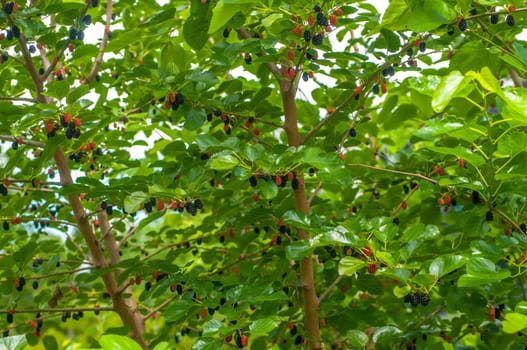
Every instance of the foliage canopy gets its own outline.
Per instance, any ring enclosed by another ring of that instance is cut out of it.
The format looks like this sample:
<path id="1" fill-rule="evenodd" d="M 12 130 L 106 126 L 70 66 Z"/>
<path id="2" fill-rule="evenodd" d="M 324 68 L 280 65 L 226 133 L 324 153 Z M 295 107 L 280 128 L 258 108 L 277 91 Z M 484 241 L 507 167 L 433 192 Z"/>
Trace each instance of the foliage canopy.
<path id="1" fill-rule="evenodd" d="M 330 1 L 172 0 L 163 5 L 150 1 L 0 1 L 0 139 L 4 141 L 0 173 L 1 234 L 0 289 L 5 347 L 136 349 L 219 349 L 360 348 L 393 349 L 518 349 L 526 344 L 527 294 L 523 267 L 526 261 L 527 94 L 521 77 L 527 73 L 527 45 L 518 37 L 527 23 L 522 1 L 392 0 L 383 14 L 368 1 Z"/>

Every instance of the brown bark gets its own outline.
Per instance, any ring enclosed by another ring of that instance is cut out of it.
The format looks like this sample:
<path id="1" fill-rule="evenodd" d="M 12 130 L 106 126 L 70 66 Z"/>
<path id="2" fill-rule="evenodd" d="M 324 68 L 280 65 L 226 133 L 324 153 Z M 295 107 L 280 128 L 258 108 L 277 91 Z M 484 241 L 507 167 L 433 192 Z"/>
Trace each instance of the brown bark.
<path id="1" fill-rule="evenodd" d="M 323 349 L 320 339 L 320 334 L 318 308 L 319 304 L 315 288 L 315 283 L 313 265 L 313 259 L 311 255 L 300 261 L 301 285 L 302 289 L 304 308 L 304 325 L 306 329 L 306 339 L 311 349 Z M 301 146 L 301 140 L 298 128 L 297 108 L 295 99 L 296 91 L 292 81 L 283 79 L 280 83 L 280 87 L 285 118 L 285 129 L 287 136 L 289 145 L 296 147 Z M 298 184 L 298 189 L 294 191 L 295 205 L 296 209 L 309 215 L 310 207 L 307 196 L 303 173 L 297 174 Z M 298 229 L 297 233 L 299 239 L 309 239 L 309 233 L 302 229 Z"/>
<path id="2" fill-rule="evenodd" d="M 143 349 L 148 349 L 148 345 L 142 337 L 145 330 L 142 315 L 137 311 L 135 303 L 132 297 L 125 297 L 120 291 L 114 274 L 110 272 L 103 275 L 102 278 L 105 286 L 112 299 L 114 309 L 120 317 L 124 325 L 130 327 L 129 332 L 129 336 L 139 343 Z M 78 224 L 78 227 L 85 241 L 92 256 L 94 266 L 101 268 L 105 268 L 109 266 L 106 260 L 101 246 L 95 235 L 86 213 L 78 196 L 74 195 L 67 195 Z M 57 165 L 59 172 L 62 186 L 66 187 L 74 183 L 73 182 L 69 168 L 67 159 L 59 146 L 54 155 L 54 159 Z M 107 238 L 109 243 L 113 241 L 114 245 L 115 250 L 116 244 L 114 239 Z M 105 215 L 106 228 L 109 229 Z M 111 235 L 110 231 L 107 235 Z"/>
<path id="3" fill-rule="evenodd" d="M 120 289 L 116 279 L 118 272 L 108 272 L 102 276 L 105 287 L 112 299 L 114 311 L 118 313 L 124 325 L 129 327 L 129 336 L 140 344 L 143 349 L 149 348 L 142 336 L 145 332 L 144 325 L 144 319 L 137 309 L 135 301 L 131 296 L 124 297 L 123 293 Z M 100 268 L 109 267 L 99 242 L 96 237 L 79 197 L 75 195 L 67 195 L 78 224 L 78 228 L 82 235 L 90 252 L 94 266 Z M 27 48 L 25 37 L 22 33 L 18 39 L 24 59 L 25 67 L 28 71 L 35 86 L 36 101 L 43 103 L 50 103 L 51 99 L 43 95 L 45 79 L 54 68 L 55 63 L 46 62 L 47 73 L 41 78 L 37 72 L 31 56 Z M 55 152 L 54 157 L 61 179 L 61 185 L 65 187 L 74 184 L 67 160 L 60 145 Z M 103 217 L 106 228 L 105 242 L 110 253 L 110 262 L 114 263 L 119 260 L 118 255 L 118 247 L 113 235 L 109 230 L 109 224 L 104 212 Z M 108 0 L 107 5 L 107 17 L 111 18 L 112 1 Z M 57 58 L 62 56 L 66 46 L 65 44 L 57 54 Z M 8 15 L 8 22 L 13 25 L 13 19 Z M 131 290 L 125 289 L 125 294 L 132 295 Z M 99 66 L 95 64 L 92 73 L 96 71 Z M 87 10 L 89 5 L 83 10 L 83 15 Z M 100 52 L 98 59 L 103 56 Z M 105 33 L 106 40 L 108 35 Z"/>

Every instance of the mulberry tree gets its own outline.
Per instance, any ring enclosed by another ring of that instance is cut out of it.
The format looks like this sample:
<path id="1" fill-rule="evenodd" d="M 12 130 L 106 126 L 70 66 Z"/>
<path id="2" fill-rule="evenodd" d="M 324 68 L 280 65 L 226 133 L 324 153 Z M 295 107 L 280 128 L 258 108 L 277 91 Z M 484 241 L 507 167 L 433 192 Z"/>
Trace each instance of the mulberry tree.
<path id="1" fill-rule="evenodd" d="M 0 180 L 0 282 L 2 346 L 11 349 L 33 348 L 58 349 L 76 347 L 114 349 L 418 349 L 516 349 L 525 347 L 527 322 L 526 248 L 527 100 L 523 77 L 527 72 L 527 46 L 521 34 L 527 24 L 523 1 L 392 0 L 379 8 L 379 1 L 291 1 L 221 0 L 113 1 L 79 0 L 1 1 L 0 24 Z"/>

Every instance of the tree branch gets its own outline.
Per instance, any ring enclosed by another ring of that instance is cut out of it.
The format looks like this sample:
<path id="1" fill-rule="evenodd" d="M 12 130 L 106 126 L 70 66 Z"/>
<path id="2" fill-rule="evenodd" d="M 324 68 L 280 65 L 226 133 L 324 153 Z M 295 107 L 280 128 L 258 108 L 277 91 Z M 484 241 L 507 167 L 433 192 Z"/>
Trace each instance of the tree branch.
<path id="1" fill-rule="evenodd" d="M 77 308 L 53 308 L 31 309 L 15 309 L 15 313 L 31 313 L 33 314 L 46 312 L 53 313 L 74 312 L 83 311 L 115 311 L 114 307 L 79 307 Z M 0 310 L 0 314 L 6 314 L 12 312 L 12 310 Z"/>
<path id="2" fill-rule="evenodd" d="M 129 335 L 140 344 L 143 349 L 148 349 L 148 346 L 142 336 L 145 331 L 144 324 L 141 314 L 137 311 L 135 300 L 131 297 L 125 298 L 122 293 L 119 293 L 119 287 L 113 273 L 109 272 L 102 275 L 103 282 L 112 299 L 115 310 L 119 315 L 124 325 L 131 327 Z M 90 251 L 95 266 L 103 268 L 108 267 L 101 247 L 94 233 L 86 213 L 78 196 L 74 195 L 68 195 L 68 199 L 71 205 L 74 214 L 77 219 L 79 229 Z M 58 147 L 55 153 L 54 158 L 58 168 L 63 187 L 66 187 L 74 183 L 69 169 L 68 162 L 62 151 L 61 147 Z"/>
<path id="3" fill-rule="evenodd" d="M 279 79 L 283 78 L 282 77 L 280 71 L 277 66 L 274 62 L 265 62 L 265 64 L 269 70 L 273 75 Z M 252 38 L 251 34 L 245 29 L 240 27 L 237 31 L 240 37 L 244 39 L 248 39 Z M 258 53 L 258 56 L 261 57 L 265 55 L 263 51 Z"/>
<path id="4" fill-rule="evenodd" d="M 23 223 L 31 222 L 35 222 L 52 223 L 66 225 L 77 227 L 77 224 L 70 222 L 62 220 L 52 219 L 45 219 L 39 218 L 25 217 L 21 216 L 23 217 L 0 217 L 0 221 L 7 221 L 20 220 L 20 222 L 25 222 Z M 12 186 L 8 187 L 11 188 Z"/>
<path id="5" fill-rule="evenodd" d="M 494 211 L 502 218 L 514 228 L 519 232 L 525 235 L 527 233 L 523 231 L 519 224 L 512 219 L 505 213 L 496 207 L 493 207 L 492 210 Z"/>
<path id="6" fill-rule="evenodd" d="M 174 300 L 178 298 L 179 296 L 177 293 L 166 300 L 158 306 L 147 313 L 143 318 L 145 320 L 149 319 L 151 317 L 157 312 L 163 308 L 168 305 Z"/>
<path id="7" fill-rule="evenodd" d="M 39 187 L 39 188 L 26 187 L 12 186 L 7 186 L 8 189 L 10 189 L 23 192 L 29 191 L 38 192 L 56 193 L 59 191 L 58 190 L 46 188 Z"/>
<path id="8" fill-rule="evenodd" d="M 320 190 L 321 190 L 323 183 L 321 180 L 317 185 L 316 187 L 311 194 L 308 200 L 308 205 L 311 206 L 312 202 Z"/>
<path id="9" fill-rule="evenodd" d="M 320 332 L 318 300 L 315 288 L 315 282 L 313 266 L 313 257 L 310 255 L 300 261 L 300 276 L 302 288 L 304 315 L 304 323 L 306 330 L 306 339 L 310 349 L 314 350 L 323 348 L 320 339 Z M 285 119 L 285 130 L 289 146 L 298 147 L 302 144 L 298 128 L 298 120 L 296 100 L 296 89 L 291 88 L 292 81 L 283 78 L 280 82 L 280 90 Z M 294 193 L 295 208 L 308 216 L 311 211 L 307 196 L 304 173 L 297 174 L 298 186 Z M 299 240 L 305 240 L 310 238 L 310 234 L 303 229 L 298 228 L 297 233 Z"/>
<path id="10" fill-rule="evenodd" d="M 105 47 L 108 45 L 109 37 L 109 33 L 112 15 L 112 0 L 107 0 L 106 15 L 106 23 L 102 41 L 99 48 L 99 52 L 91 69 L 88 75 L 85 80 L 85 83 L 88 84 L 94 79 L 99 71 L 101 65 L 103 61 Z"/>
<path id="11" fill-rule="evenodd" d="M 131 227 L 126 235 L 119 241 L 118 245 L 119 247 L 123 246 L 124 243 L 137 231 L 138 227 L 139 226 L 134 226 L 132 227 Z"/>
<path id="12" fill-rule="evenodd" d="M 34 84 L 38 101 L 45 102 L 46 99 L 44 95 L 42 95 L 43 90 L 43 86 L 42 81 L 38 73 L 32 60 L 31 54 L 27 46 L 27 41 L 24 33 L 20 33 L 19 37 L 17 38 L 24 60 L 24 65 L 28 71 L 31 77 Z M 13 27 L 16 25 L 11 15 L 6 14 L 7 20 L 10 26 Z"/>
<path id="13" fill-rule="evenodd" d="M 51 63 L 44 55 L 41 49 L 41 56 L 44 56 L 43 61 L 44 65 L 47 65 L 46 70 L 42 76 L 42 81 L 47 81 L 51 74 L 55 69 L 58 64 L 60 59 L 63 55 L 71 41 L 68 37 L 68 39 L 56 54 L 54 59 Z M 88 2 L 79 16 L 81 20 L 85 15 L 92 3 Z M 79 19 L 79 23 L 81 22 Z"/>
<path id="14" fill-rule="evenodd" d="M 108 216 L 105 210 L 101 210 L 98 215 L 99 223 L 106 249 L 109 257 L 110 265 L 117 265 L 120 261 L 119 248 L 112 231 L 108 220 Z M 121 271 L 117 270 L 116 269 L 115 274 L 117 280 Z"/>
<path id="15" fill-rule="evenodd" d="M 421 174 L 395 170 L 391 169 L 381 168 L 364 164 L 355 164 L 351 163 L 353 164 L 347 164 L 348 167 L 358 167 L 365 168 L 377 171 L 393 173 L 396 174 L 406 176 L 419 178 L 426 181 L 437 185 L 438 181 L 426 176 Z"/>
<path id="16" fill-rule="evenodd" d="M 339 275 L 331 284 L 331 285 L 327 287 L 325 291 L 322 293 L 318 299 L 319 304 L 326 298 L 334 287 L 342 280 L 343 276 L 341 275 Z"/>
<path id="17" fill-rule="evenodd" d="M 60 182 L 53 181 L 49 181 L 47 182 L 39 182 L 38 185 L 41 186 L 60 186 Z M 32 184 L 33 180 L 12 179 L 9 179 L 7 180 L 11 183 L 27 183 Z"/>
<path id="18" fill-rule="evenodd" d="M 46 143 L 35 141 L 30 140 L 28 139 L 22 138 L 22 143 L 25 144 L 41 148 L 44 148 L 46 145 Z M 16 137 L 11 135 L 0 135 L 0 140 L 14 142 L 12 141 L 17 141 L 19 138 Z"/>
<path id="19" fill-rule="evenodd" d="M 0 96 L 0 101 L 18 101 L 35 103 L 39 102 L 37 100 L 32 98 L 16 97 L 12 97 Z"/>
<path id="20" fill-rule="evenodd" d="M 514 83 L 515 87 L 519 88 L 522 87 L 523 87 L 523 80 L 519 75 L 517 72 L 517 71 L 510 67 L 508 67 L 509 74 Z"/>
<path id="21" fill-rule="evenodd" d="M 270 249 L 272 247 L 268 245 L 251 253 L 242 255 L 236 260 L 229 263 L 213 271 L 200 275 L 202 277 L 208 277 L 223 272 L 229 268 L 237 264 L 241 261 L 249 259 L 255 256 L 259 256 L 262 253 Z"/>
<path id="22" fill-rule="evenodd" d="M 106 289 L 110 295 L 114 306 L 114 310 L 118 313 L 124 325 L 129 327 L 129 336 L 139 343 L 144 350 L 150 349 L 143 337 L 145 331 L 144 324 L 141 314 L 137 310 L 133 296 L 124 297 L 119 291 L 119 287 L 113 273 L 109 272 L 101 276 Z M 77 220 L 79 230 L 91 254 L 94 266 L 102 268 L 108 267 L 101 247 L 94 233 L 88 217 L 78 196 L 71 194 L 67 197 L 72 209 L 73 213 Z M 30 55 L 26 46 L 25 38 L 21 35 L 20 43 L 27 69 L 29 70 L 36 89 L 36 97 L 38 101 L 46 103 L 51 102 L 43 93 L 43 82 L 51 72 L 66 48 L 67 43 L 59 52 L 55 61 L 47 68 L 46 75 L 41 77 L 37 74 Z M 62 147 L 58 146 L 53 156 L 57 166 L 60 175 L 61 183 L 64 188 L 74 184 L 74 182 L 70 171 L 67 157 L 63 153 Z M 107 22 L 111 17 L 111 0 L 107 1 Z M 90 4 L 89 2 L 84 9 L 85 14 Z M 13 20 L 9 18 L 11 25 L 13 25 Z M 106 32 L 106 41 L 108 36 Z M 101 52 L 105 49 L 101 48 Z"/>
<path id="23" fill-rule="evenodd" d="M 351 93 L 338 107 L 337 106 L 333 112 L 328 112 L 324 118 L 311 130 L 301 139 L 301 144 L 304 144 L 316 134 L 320 131 L 320 129 L 332 120 L 342 110 L 352 101 L 354 100 L 356 96 L 355 93 Z M 360 106 L 362 101 L 360 101 L 365 97 L 361 97 L 359 101 L 358 106 Z"/>
<path id="24" fill-rule="evenodd" d="M 37 276 L 33 276 L 25 277 L 26 280 L 38 280 L 45 279 L 57 276 L 73 274 L 84 271 L 97 269 L 97 267 L 82 267 L 84 268 L 80 268 L 72 270 L 57 272 L 45 275 Z M 11 279 L 9 280 L 5 279 L 7 280 L 0 280 L 0 283 L 12 283 L 16 281 Z"/>
<path id="25" fill-rule="evenodd" d="M 73 264 L 77 265 L 84 264 L 93 264 L 89 261 L 85 260 L 60 260 L 60 263 L 69 264 Z M 3 257 L 9 256 L 12 254 L 0 254 L 0 260 L 2 256 Z M 41 258 L 42 261 L 49 261 L 50 259 L 45 258 Z"/>

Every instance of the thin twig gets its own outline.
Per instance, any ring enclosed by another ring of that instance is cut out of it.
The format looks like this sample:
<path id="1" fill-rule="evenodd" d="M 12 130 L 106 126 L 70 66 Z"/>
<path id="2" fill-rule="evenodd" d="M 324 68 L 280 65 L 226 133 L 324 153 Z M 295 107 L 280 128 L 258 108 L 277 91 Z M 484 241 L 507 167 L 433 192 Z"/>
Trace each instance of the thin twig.
<path id="1" fill-rule="evenodd" d="M 265 64 L 274 76 L 281 79 L 281 75 L 280 71 L 274 62 L 265 62 Z M 252 38 L 251 34 L 245 29 L 240 27 L 237 31 L 241 38 L 248 39 Z M 266 54 L 263 51 L 258 53 L 258 56 L 262 57 Z"/>
<path id="2" fill-rule="evenodd" d="M 27 280 L 38 280 L 45 279 L 57 276 L 73 274 L 79 272 L 90 270 L 94 270 L 98 268 L 94 266 L 91 267 L 85 267 L 72 270 L 57 272 L 45 275 L 37 276 L 29 276 L 24 278 Z M 16 281 L 7 279 L 5 280 L 0 280 L 0 283 L 12 283 Z"/>
<path id="3" fill-rule="evenodd" d="M 25 62 L 17 57 L 12 55 L 9 55 L 8 53 L 9 59 L 13 60 L 23 66 L 25 66 Z"/>
<path id="4" fill-rule="evenodd" d="M 43 148 L 47 145 L 46 144 L 42 142 L 34 141 L 28 139 L 22 138 L 22 144 L 25 144 L 37 147 Z M 0 140 L 7 141 L 16 141 L 21 139 L 12 135 L 0 135 Z"/>
<path id="5" fill-rule="evenodd" d="M 309 207 L 311 204 L 314 199 L 320 190 L 321 190 L 323 183 L 321 180 L 317 185 L 316 187 L 311 194 L 308 200 Z"/>
<path id="6" fill-rule="evenodd" d="M 40 99 L 46 99 L 42 94 L 44 88 L 41 80 L 33 62 L 32 57 L 27 45 L 27 41 L 24 33 L 20 33 L 17 39 L 19 44 L 20 49 L 22 53 L 23 58 L 23 62 L 21 62 L 25 67 L 29 73 L 34 84 L 37 95 Z M 7 20 L 10 26 L 13 27 L 15 26 L 15 22 L 11 15 L 6 14 Z"/>
<path id="7" fill-rule="evenodd" d="M 39 102 L 35 99 L 31 98 L 18 97 L 14 97 L 0 96 L 0 101 L 15 101 L 30 102 L 35 103 Z"/>
<path id="8" fill-rule="evenodd" d="M 38 192 L 57 193 L 58 191 L 58 190 L 46 188 L 37 188 L 27 187 L 11 186 L 7 186 L 8 190 L 9 189 L 15 190 L 23 192 L 28 191 Z"/>
<path id="9" fill-rule="evenodd" d="M 261 254 L 263 252 L 267 251 L 272 246 L 266 246 L 264 247 L 259 249 L 251 253 L 241 256 L 236 260 L 232 262 L 213 271 L 201 275 L 201 277 L 207 277 L 223 272 L 227 269 L 239 263 L 240 262 L 248 259 Z"/>
<path id="10" fill-rule="evenodd" d="M 114 307 L 82 307 L 78 308 L 53 308 L 31 309 L 14 309 L 15 313 L 42 313 L 46 312 L 55 313 L 65 312 L 92 311 L 114 311 Z M 0 314 L 5 314 L 14 312 L 11 310 L 0 310 Z"/>
<path id="11" fill-rule="evenodd" d="M 493 207 L 492 210 L 494 211 L 503 219 L 513 227 L 519 232 L 523 234 L 526 234 L 526 232 L 524 232 L 518 223 L 513 220 L 506 214 L 502 211 L 496 207 Z"/>
<path id="12" fill-rule="evenodd" d="M 82 245 L 81 247 L 78 243 L 77 244 L 74 240 L 69 234 L 66 230 L 64 233 L 68 239 L 77 249 L 82 256 L 87 257 L 89 256 L 84 252 Z"/>
<path id="13" fill-rule="evenodd" d="M 320 296 L 318 299 L 318 303 L 320 304 L 329 294 L 334 287 L 342 280 L 343 276 L 341 275 L 339 275 L 326 289 Z"/>
<path id="14" fill-rule="evenodd" d="M 241 129 L 244 130 L 252 136 L 256 141 L 256 142 L 261 144 L 267 147 L 268 148 L 272 148 L 272 145 L 269 143 L 260 138 L 260 137 L 252 132 L 251 131 L 250 129 L 244 126 L 240 126 Z"/>
<path id="15" fill-rule="evenodd" d="M 406 176 L 419 178 L 426 181 L 437 185 L 438 181 L 426 176 L 421 174 L 402 171 L 395 170 L 391 169 L 381 168 L 374 166 L 363 164 L 355 164 L 351 163 L 353 164 L 347 164 L 347 166 L 352 167 L 360 167 L 378 171 L 392 173 Z"/>
<path id="16" fill-rule="evenodd" d="M 62 264 L 93 264 L 89 261 L 85 260 L 60 260 L 59 262 Z M 11 254 L 0 254 L 0 257 L 6 257 L 11 256 Z M 46 261 L 48 261 L 52 259 L 44 258 L 39 258 L 39 260 Z"/>
<path id="17" fill-rule="evenodd" d="M 25 222 L 23 223 L 32 222 L 38 222 L 59 224 L 72 226 L 77 228 L 77 224 L 68 221 L 53 219 L 47 219 L 30 217 L 26 217 L 22 216 L 23 217 L 0 217 L 0 221 L 9 221 L 11 222 L 16 220 L 20 220 L 20 222 Z"/>
<path id="18" fill-rule="evenodd" d="M 61 186 L 61 183 L 57 181 L 55 183 L 54 181 L 42 182 L 39 181 L 39 186 L 49 186 L 47 185 L 56 186 Z M 33 183 L 33 180 L 14 179 L 8 179 L 9 183 Z"/>
<path id="19" fill-rule="evenodd" d="M 64 44 L 59 50 L 55 56 L 53 61 L 49 62 L 47 59 L 42 61 L 48 65 L 45 69 L 46 69 L 44 73 L 41 78 L 43 82 L 44 81 L 48 79 L 48 78 L 55 69 L 55 68 L 59 63 L 60 58 L 61 58 L 71 42 L 72 41 L 68 38 Z M 85 16 L 91 4 L 92 3 L 88 2 L 81 13 L 80 16 L 81 19 Z M 41 55 L 42 57 L 42 53 L 41 51 Z M 77 29 L 79 29 L 78 26 Z"/>
<path id="20" fill-rule="evenodd" d="M 138 226 L 134 226 L 132 227 L 131 227 L 126 235 L 118 242 L 118 246 L 120 247 L 136 232 L 138 228 Z"/>
<path id="21" fill-rule="evenodd" d="M 107 0 L 106 17 L 106 22 L 102 41 L 99 47 L 99 52 L 91 69 L 88 75 L 85 80 L 85 83 L 88 84 L 95 78 L 98 73 L 103 61 L 104 53 L 109 41 L 110 29 L 112 14 L 112 0 Z"/>
<path id="22" fill-rule="evenodd" d="M 510 67 L 508 67 L 509 74 L 511 78 L 514 83 L 515 87 L 519 88 L 523 87 L 523 79 L 521 78 L 517 72 L 517 71 Z"/>
<path id="23" fill-rule="evenodd" d="M 177 293 L 166 300 L 158 306 L 147 313 L 143 318 L 145 320 L 146 320 L 151 317 L 157 312 L 169 304 L 174 300 L 178 298 L 179 296 Z"/>

